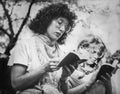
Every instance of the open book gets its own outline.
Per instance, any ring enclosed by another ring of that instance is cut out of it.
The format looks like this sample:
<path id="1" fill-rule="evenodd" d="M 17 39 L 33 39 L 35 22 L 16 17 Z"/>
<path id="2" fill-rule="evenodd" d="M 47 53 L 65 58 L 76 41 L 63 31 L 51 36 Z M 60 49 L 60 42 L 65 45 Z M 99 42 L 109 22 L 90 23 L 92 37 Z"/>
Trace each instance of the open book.
<path id="1" fill-rule="evenodd" d="M 103 64 L 105 65 L 102 65 L 99 71 L 97 76 L 97 80 L 102 80 L 101 75 L 105 77 L 106 75 L 106 73 L 109 73 L 107 74 L 112 75 L 112 73 L 115 68 L 116 67 L 111 66 L 113 65 L 107 64 Z"/>
<path id="2" fill-rule="evenodd" d="M 86 61 L 86 59 L 80 59 L 79 55 L 77 53 L 71 52 L 70 53 L 66 55 L 58 65 L 58 67 L 61 67 L 65 65 L 70 65 L 68 64 L 74 65 L 74 63 L 81 63 Z"/>
<path id="3" fill-rule="evenodd" d="M 107 72 L 109 75 L 115 74 L 117 70 L 118 68 L 119 70 L 119 61 L 114 61 L 111 63 L 107 63 L 101 66 L 101 67 L 98 73 L 97 78 L 97 79 L 102 80 L 101 75 L 105 77 Z"/>

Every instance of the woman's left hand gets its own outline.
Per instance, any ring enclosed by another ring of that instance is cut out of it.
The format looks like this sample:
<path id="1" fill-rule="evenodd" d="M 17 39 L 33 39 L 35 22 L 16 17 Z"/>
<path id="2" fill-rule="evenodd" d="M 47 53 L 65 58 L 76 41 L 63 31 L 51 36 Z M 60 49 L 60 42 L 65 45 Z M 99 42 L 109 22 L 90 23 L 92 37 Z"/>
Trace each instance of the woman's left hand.
<path id="1" fill-rule="evenodd" d="M 72 65 L 65 65 L 64 67 L 63 65 L 62 72 L 61 79 L 65 79 L 72 74 L 75 69 L 76 68 Z"/>

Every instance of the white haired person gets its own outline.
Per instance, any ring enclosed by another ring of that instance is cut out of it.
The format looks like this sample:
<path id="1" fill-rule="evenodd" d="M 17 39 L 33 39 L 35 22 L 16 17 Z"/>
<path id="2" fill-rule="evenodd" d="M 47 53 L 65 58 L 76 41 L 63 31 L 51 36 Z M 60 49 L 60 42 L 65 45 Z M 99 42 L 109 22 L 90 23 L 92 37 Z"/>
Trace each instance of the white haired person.
<path id="1" fill-rule="evenodd" d="M 67 67 L 67 66 L 63 68 L 63 71 L 60 82 L 62 88 L 61 88 L 64 93 L 65 94 L 111 94 L 111 87 L 111 82 L 110 77 L 112 76 L 108 74 L 107 73 L 105 77 L 102 76 L 103 80 L 104 78 L 105 84 L 101 81 L 97 80 L 96 81 L 97 75 L 102 64 L 102 58 L 103 58 L 106 51 L 106 47 L 101 39 L 97 36 L 90 34 L 81 41 L 78 46 L 76 53 L 78 53 L 81 59 L 87 59 L 87 61 L 81 63 L 77 62 L 75 62 L 79 64 L 78 65 L 77 69 L 71 74 L 71 71 L 69 67 Z M 108 92 L 109 90 L 110 92 Z"/>

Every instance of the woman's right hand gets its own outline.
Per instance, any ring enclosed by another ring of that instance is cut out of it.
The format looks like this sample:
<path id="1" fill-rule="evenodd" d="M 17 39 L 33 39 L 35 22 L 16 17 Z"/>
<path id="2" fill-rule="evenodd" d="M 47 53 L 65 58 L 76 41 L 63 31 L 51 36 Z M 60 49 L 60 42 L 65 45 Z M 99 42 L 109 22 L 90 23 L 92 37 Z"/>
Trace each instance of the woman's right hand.
<path id="1" fill-rule="evenodd" d="M 55 71 L 59 69 L 57 66 L 59 62 L 59 60 L 53 59 L 52 59 L 48 61 L 49 62 L 45 64 L 44 67 L 45 71 L 47 72 L 51 72 Z"/>

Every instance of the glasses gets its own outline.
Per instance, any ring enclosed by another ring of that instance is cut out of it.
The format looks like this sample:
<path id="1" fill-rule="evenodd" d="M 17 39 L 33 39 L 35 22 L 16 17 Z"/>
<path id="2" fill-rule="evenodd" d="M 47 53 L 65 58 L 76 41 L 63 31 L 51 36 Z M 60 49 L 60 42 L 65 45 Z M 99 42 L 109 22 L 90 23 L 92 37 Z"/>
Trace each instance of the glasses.
<path id="1" fill-rule="evenodd" d="M 58 28 L 63 31 L 69 31 L 70 29 L 69 24 L 68 26 L 68 21 L 64 18 L 59 18 L 55 21 L 57 21 Z"/>

